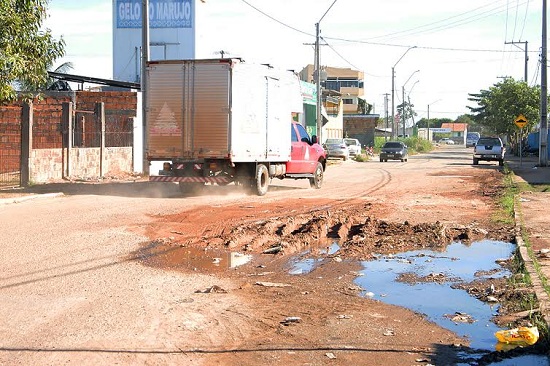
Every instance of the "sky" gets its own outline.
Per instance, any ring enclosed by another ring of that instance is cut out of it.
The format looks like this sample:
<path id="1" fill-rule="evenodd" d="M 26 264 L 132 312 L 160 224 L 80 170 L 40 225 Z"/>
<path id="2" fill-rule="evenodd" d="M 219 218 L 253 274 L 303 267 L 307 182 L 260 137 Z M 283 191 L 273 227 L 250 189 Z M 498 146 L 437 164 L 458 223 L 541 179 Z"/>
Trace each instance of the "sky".
<path id="1" fill-rule="evenodd" d="M 540 85 L 539 57 L 542 37 L 542 1 L 520 0 L 419 0 L 414 2 L 406 0 L 207 0 L 203 2 L 196 0 L 196 58 L 215 58 L 223 50 L 226 56 L 237 57 L 253 63 L 268 63 L 277 67 L 299 71 L 314 61 L 315 25 L 319 23 L 322 38 L 320 56 L 322 66 L 351 68 L 365 73 L 365 100 L 374 106 L 373 113 L 386 116 L 385 99 L 389 101 L 387 109 L 391 116 L 392 67 L 395 71 L 394 88 L 394 106 L 401 103 L 404 92 L 417 114 L 415 120 L 428 117 L 455 119 L 477 105 L 468 100 L 468 94 L 486 90 L 506 77 L 523 80 L 525 72 L 525 49 L 528 49 L 528 85 Z M 47 20 L 44 25 L 56 38 L 63 37 L 66 43 L 66 56 L 57 63 L 69 61 L 74 64 L 73 74 L 112 79 L 112 0 L 50 0 Z"/>

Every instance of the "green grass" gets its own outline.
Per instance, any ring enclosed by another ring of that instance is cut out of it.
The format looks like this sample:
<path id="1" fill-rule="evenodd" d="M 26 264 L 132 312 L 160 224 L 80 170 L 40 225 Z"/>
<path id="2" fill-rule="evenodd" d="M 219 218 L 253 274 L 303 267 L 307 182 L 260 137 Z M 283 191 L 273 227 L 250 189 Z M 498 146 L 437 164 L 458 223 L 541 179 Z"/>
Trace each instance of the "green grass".
<path id="1" fill-rule="evenodd" d="M 535 186 L 531 185 L 526 182 L 519 182 L 515 181 L 513 172 L 506 166 L 504 170 L 505 174 L 503 180 L 504 192 L 499 201 L 500 209 L 494 218 L 499 222 L 509 223 L 514 223 L 516 210 L 519 212 L 517 216 L 521 219 L 521 206 L 519 203 L 519 197 L 522 192 L 548 192 L 549 185 L 539 185 Z M 510 284 L 515 288 L 519 288 L 532 285 L 531 278 L 521 258 L 519 247 L 514 256 L 512 268 L 513 275 L 510 279 Z M 546 293 L 550 295 L 550 288 L 547 279 L 543 274 L 534 252 L 522 220 L 518 223 L 520 227 L 522 239 L 535 268 L 536 274 L 539 278 Z M 536 312 L 530 316 L 529 321 L 539 329 L 539 341 L 537 344 L 537 348 L 548 349 L 550 346 L 550 342 L 548 325 L 541 312 Z M 534 309 L 540 306 L 534 294 L 530 293 L 523 293 L 522 297 L 516 302 L 517 311 Z"/>

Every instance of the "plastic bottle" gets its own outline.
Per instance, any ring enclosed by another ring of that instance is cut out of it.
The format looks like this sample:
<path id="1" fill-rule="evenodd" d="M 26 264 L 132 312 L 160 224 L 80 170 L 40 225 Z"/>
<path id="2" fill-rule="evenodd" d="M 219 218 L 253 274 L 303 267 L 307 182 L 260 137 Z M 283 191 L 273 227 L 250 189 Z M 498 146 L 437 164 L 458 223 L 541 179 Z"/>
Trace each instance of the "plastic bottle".
<path id="1" fill-rule="evenodd" d="M 521 327 L 508 330 L 501 330 L 496 332 L 495 335 L 499 342 L 510 344 L 528 345 L 532 345 L 536 343 L 539 337 L 538 327 Z"/>

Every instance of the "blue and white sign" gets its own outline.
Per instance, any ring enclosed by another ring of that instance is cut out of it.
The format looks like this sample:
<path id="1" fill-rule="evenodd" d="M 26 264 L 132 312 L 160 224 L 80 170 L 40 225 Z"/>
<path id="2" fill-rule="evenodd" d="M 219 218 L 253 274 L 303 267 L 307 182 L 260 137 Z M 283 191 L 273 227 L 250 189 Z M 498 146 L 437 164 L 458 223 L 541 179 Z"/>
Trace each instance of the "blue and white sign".
<path id="1" fill-rule="evenodd" d="M 193 28 L 193 23 L 192 0 L 149 0 L 149 22 L 150 28 Z M 117 28 L 142 28 L 142 0 L 116 0 L 116 22 Z"/>

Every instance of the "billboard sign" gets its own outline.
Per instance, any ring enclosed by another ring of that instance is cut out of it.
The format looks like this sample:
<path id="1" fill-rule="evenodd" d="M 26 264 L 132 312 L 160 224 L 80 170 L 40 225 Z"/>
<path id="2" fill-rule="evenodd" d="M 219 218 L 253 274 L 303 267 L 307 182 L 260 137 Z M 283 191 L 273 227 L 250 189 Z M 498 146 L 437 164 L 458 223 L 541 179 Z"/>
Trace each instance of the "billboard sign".
<path id="1" fill-rule="evenodd" d="M 193 17 L 192 0 L 149 0 L 149 22 L 150 28 L 193 28 Z M 115 11 L 117 28 L 142 28 L 142 0 L 116 0 L 116 9 Z"/>

